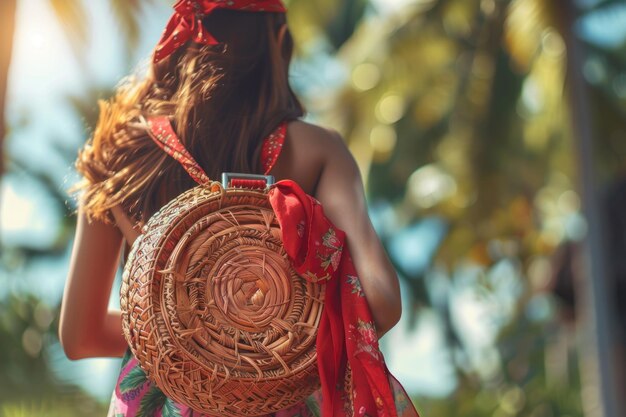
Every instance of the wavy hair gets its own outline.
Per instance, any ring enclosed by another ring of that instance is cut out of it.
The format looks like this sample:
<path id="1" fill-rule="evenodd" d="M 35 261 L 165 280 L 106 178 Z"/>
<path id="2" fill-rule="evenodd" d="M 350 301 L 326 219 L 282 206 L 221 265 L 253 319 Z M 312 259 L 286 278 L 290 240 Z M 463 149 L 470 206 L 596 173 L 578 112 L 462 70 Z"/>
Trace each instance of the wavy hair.
<path id="1" fill-rule="evenodd" d="M 260 143 L 281 121 L 297 119 L 303 115 L 304 109 L 289 85 L 288 75 L 294 44 L 288 28 L 280 45 L 277 34 L 286 23 L 285 14 L 216 10 L 202 22 L 219 41 L 219 45 L 201 45 L 191 42 L 157 64 L 152 64 L 144 78 L 129 77 L 121 83 L 112 99 L 99 102 L 100 115 L 93 135 L 79 153 L 75 166 L 84 179 L 72 190 L 80 195 L 81 207 L 90 219 L 111 222 L 110 209 L 119 205 L 137 222 L 144 222 L 167 202 L 196 185 L 179 164 L 159 148 L 147 134 L 146 117 L 168 115 L 182 143 L 211 178 L 217 179 L 221 172 L 260 172 Z"/>

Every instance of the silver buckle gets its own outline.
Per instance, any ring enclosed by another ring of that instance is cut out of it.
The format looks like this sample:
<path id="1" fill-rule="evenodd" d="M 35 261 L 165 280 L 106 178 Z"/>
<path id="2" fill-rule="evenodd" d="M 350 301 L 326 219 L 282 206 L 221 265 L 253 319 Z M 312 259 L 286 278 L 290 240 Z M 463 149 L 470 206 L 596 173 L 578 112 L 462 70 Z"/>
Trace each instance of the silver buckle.
<path id="1" fill-rule="evenodd" d="M 222 173 L 222 184 L 223 188 L 234 188 L 229 186 L 229 183 L 234 179 L 257 180 L 265 180 L 266 184 L 266 190 L 275 183 L 275 178 L 271 175 L 248 174 L 240 173 Z"/>

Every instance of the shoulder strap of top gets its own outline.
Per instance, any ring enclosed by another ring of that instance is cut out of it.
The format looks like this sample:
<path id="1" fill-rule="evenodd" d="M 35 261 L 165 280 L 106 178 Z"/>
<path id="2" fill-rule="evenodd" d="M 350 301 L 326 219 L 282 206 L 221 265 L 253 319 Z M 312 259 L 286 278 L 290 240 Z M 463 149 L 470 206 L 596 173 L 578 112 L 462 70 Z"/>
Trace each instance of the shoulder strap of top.
<path id="1" fill-rule="evenodd" d="M 149 128 L 149 135 L 153 140 L 160 147 L 169 155 L 179 162 L 185 170 L 194 180 L 200 184 L 206 184 L 211 181 L 208 176 L 182 144 L 173 129 L 170 122 L 169 118 L 165 116 L 151 117 L 147 121 Z M 283 122 L 265 139 L 262 145 L 261 156 L 261 161 L 265 176 L 269 173 L 275 164 L 282 149 L 286 137 L 287 123 Z"/>
<path id="2" fill-rule="evenodd" d="M 191 155 L 185 148 L 175 133 L 172 127 L 168 117 L 161 116 L 148 119 L 149 131 L 149 135 L 158 146 L 162 148 L 165 152 L 179 162 L 190 176 L 199 184 L 207 184 L 211 181 L 208 176 Z"/>
<path id="3" fill-rule="evenodd" d="M 277 129 L 266 138 L 263 143 L 261 153 L 261 158 L 264 174 L 267 176 L 274 166 L 281 152 L 285 140 L 287 129 L 287 122 L 284 122 L 279 125 Z"/>

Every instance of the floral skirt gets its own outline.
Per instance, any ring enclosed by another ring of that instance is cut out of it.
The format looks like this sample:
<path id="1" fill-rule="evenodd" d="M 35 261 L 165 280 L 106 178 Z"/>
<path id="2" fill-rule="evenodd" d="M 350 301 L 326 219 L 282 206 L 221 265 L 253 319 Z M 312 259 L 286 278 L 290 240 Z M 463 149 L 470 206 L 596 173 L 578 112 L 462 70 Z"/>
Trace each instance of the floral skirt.
<path id="1" fill-rule="evenodd" d="M 120 374 L 112 398 L 109 410 L 108 417 L 211 417 L 196 412 L 185 406 L 175 402 L 166 396 L 153 382 L 149 380 L 137 361 L 128 349 L 122 361 Z M 292 407 L 276 412 L 270 416 L 274 417 L 321 417 L 321 392 L 318 390 L 302 402 Z M 411 401 L 399 382 L 391 376 L 389 380 L 393 393 L 398 417 L 415 417 L 414 409 L 411 405 Z M 359 410 L 355 410 L 358 417 Z"/>

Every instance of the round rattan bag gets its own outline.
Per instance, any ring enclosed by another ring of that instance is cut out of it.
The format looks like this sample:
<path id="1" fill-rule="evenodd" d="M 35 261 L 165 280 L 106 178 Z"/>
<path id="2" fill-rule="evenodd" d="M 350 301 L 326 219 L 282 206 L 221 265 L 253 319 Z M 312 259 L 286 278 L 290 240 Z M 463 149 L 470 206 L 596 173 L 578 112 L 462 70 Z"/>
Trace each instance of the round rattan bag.
<path id="1" fill-rule="evenodd" d="M 268 200 L 267 189 L 229 188 L 213 183 L 189 190 L 167 204 L 149 220 L 131 250 L 124 270 L 121 297 L 123 331 L 133 353 L 146 373 L 168 397 L 201 413 L 224 416 L 254 416 L 272 413 L 302 401 L 319 387 L 316 359 L 315 340 L 323 305 L 323 285 L 308 282 L 294 271 L 282 244 L 279 224 Z"/>

